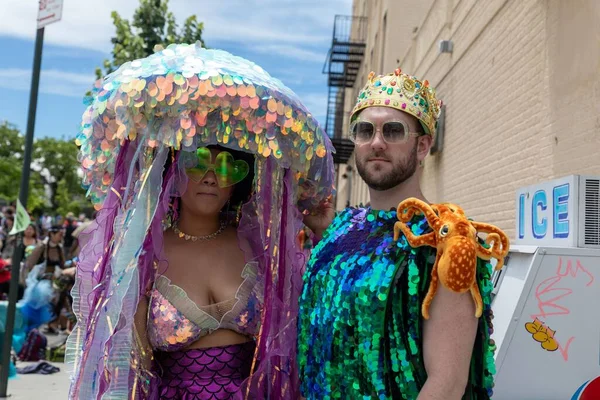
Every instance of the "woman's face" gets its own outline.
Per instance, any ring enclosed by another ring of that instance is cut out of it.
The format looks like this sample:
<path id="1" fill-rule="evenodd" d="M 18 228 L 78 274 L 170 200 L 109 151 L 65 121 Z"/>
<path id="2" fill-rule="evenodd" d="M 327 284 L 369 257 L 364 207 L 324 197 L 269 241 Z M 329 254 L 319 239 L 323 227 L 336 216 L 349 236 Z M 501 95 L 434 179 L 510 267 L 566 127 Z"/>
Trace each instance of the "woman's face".
<path id="1" fill-rule="evenodd" d="M 49 235 L 50 240 L 54 243 L 59 244 L 62 242 L 64 234 L 64 230 L 60 230 L 55 232 L 50 232 Z"/>
<path id="2" fill-rule="evenodd" d="M 195 180 L 188 177 L 188 181 L 186 191 L 181 197 L 181 206 L 187 211 L 194 215 L 203 216 L 213 216 L 219 213 L 227 203 L 231 196 L 234 186 L 219 188 L 215 172 L 209 171 L 200 179 Z M 212 160 L 213 162 L 221 150 L 212 148 L 214 149 L 210 149 Z"/>
<path id="3" fill-rule="evenodd" d="M 35 230 L 31 225 L 27 227 L 24 233 L 25 237 L 32 238 L 35 236 Z"/>

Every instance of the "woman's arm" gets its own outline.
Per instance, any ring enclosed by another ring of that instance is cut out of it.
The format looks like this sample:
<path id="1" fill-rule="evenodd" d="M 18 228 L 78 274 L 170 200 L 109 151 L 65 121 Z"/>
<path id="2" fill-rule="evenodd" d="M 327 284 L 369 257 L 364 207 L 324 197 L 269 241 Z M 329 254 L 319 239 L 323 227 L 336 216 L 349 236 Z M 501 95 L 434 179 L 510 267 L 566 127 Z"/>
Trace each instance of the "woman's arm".
<path id="1" fill-rule="evenodd" d="M 134 337 L 134 353 L 132 358 L 133 366 L 136 371 L 136 381 L 134 385 L 133 398 L 139 400 L 148 398 L 148 393 L 152 390 L 151 386 L 156 377 L 154 369 L 153 354 L 147 335 L 147 320 L 149 305 L 149 300 L 146 295 L 142 295 L 139 300 L 137 310 L 134 319 L 134 325 L 133 329 Z"/>
<path id="2" fill-rule="evenodd" d="M 152 368 L 152 354 L 151 347 L 148 340 L 147 333 L 147 318 L 149 305 L 148 296 L 142 295 L 139 301 L 137 310 L 134 319 L 136 339 L 140 357 L 141 367 L 148 370 Z"/>
<path id="3" fill-rule="evenodd" d="M 317 242 L 322 239 L 324 233 L 335 218 L 335 207 L 330 201 L 323 201 L 316 209 L 313 213 L 304 216 L 303 221 L 306 226 L 312 231 L 314 235 L 313 243 L 315 246 Z"/>
<path id="4" fill-rule="evenodd" d="M 29 273 L 37 263 L 38 264 L 40 258 L 44 249 L 44 244 L 42 243 L 37 246 L 33 251 L 31 255 L 26 259 L 25 265 L 27 269 Z"/>

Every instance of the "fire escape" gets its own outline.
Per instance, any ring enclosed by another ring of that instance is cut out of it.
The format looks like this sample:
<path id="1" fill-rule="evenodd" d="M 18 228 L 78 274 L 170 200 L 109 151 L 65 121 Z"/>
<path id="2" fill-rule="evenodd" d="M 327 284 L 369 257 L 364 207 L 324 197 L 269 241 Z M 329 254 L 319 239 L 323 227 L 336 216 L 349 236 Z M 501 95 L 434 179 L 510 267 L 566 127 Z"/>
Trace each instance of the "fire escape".
<path id="1" fill-rule="evenodd" d="M 354 148 L 353 144 L 343 133 L 344 116 L 351 110 L 345 110 L 347 88 L 353 88 L 365 52 L 367 32 L 367 17 L 335 15 L 332 44 L 322 72 L 328 75 L 328 93 L 327 114 L 325 128 L 336 150 L 334 157 L 334 164 L 346 164 L 352 154 Z"/>

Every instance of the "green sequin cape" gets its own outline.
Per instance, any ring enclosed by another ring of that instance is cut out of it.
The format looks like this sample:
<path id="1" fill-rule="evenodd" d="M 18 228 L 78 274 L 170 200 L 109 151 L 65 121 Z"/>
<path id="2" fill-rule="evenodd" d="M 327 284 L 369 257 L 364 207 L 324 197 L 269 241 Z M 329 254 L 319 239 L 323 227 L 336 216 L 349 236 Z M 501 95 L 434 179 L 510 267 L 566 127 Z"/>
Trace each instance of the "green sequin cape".
<path id="1" fill-rule="evenodd" d="M 304 286 L 300 301 L 298 325 L 298 361 L 303 395 L 309 399 L 416 399 L 427 378 L 422 352 L 423 324 L 421 305 L 428 289 L 436 250 L 430 247 L 411 248 L 402 235 L 398 242 L 393 242 L 393 226 L 396 221 L 396 211 L 375 211 L 368 208 L 348 208 L 338 215 L 315 248 L 304 276 Z M 484 305 L 484 315 L 479 319 L 478 331 L 474 347 L 468 383 L 463 399 L 489 399 L 492 393 L 494 368 L 494 343 L 490 340 L 491 326 L 490 295 L 492 288 L 490 278 L 492 269 L 489 263 L 479 259 L 477 277 Z M 415 217 L 410 225 L 414 234 L 419 235 L 431 231 L 424 217 Z"/>

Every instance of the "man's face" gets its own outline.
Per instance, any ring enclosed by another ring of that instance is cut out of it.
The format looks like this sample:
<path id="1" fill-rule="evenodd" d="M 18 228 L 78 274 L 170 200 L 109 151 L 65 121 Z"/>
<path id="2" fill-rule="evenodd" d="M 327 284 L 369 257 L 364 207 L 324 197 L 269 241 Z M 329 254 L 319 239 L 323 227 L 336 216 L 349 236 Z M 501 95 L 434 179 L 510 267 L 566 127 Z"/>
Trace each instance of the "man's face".
<path id="1" fill-rule="evenodd" d="M 371 122 L 375 127 L 375 134 L 370 142 L 355 145 L 355 159 L 358 172 L 361 177 L 372 190 L 384 191 L 397 186 L 411 177 L 416 171 L 418 164 L 418 137 L 410 135 L 404 143 L 390 144 L 384 141 L 382 129 L 384 124 L 391 121 L 400 121 L 405 122 L 411 133 L 422 131 L 416 118 L 406 113 L 387 107 L 369 107 L 362 111 L 358 118 L 362 121 Z"/>

